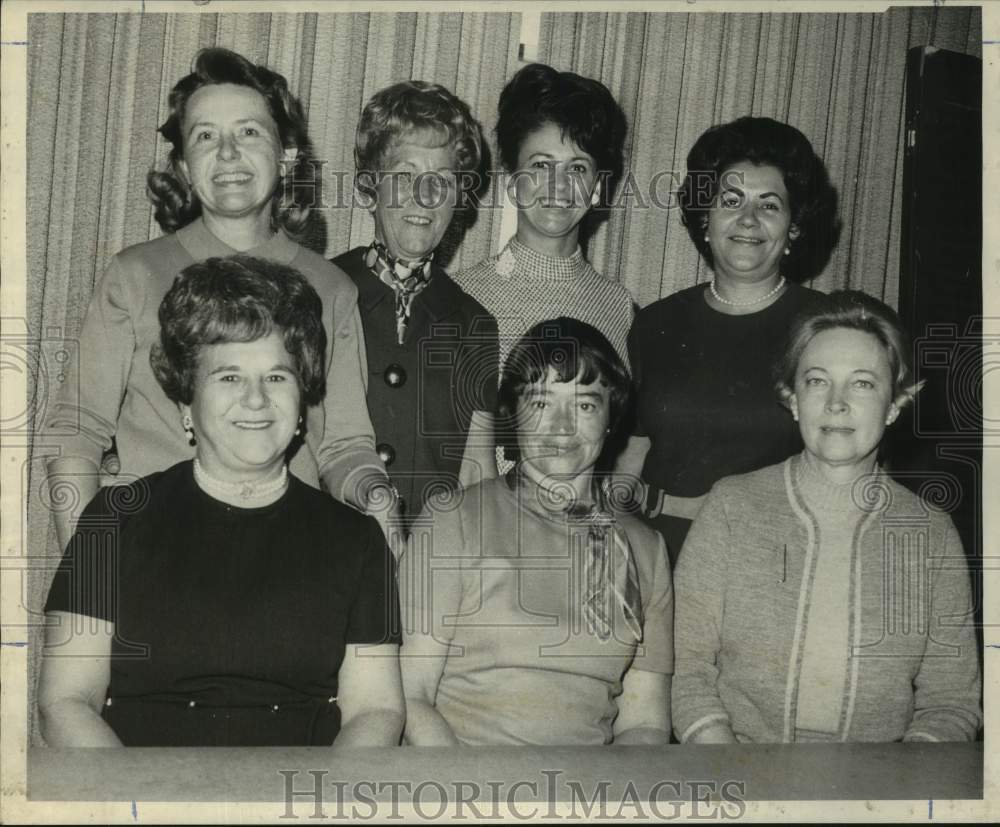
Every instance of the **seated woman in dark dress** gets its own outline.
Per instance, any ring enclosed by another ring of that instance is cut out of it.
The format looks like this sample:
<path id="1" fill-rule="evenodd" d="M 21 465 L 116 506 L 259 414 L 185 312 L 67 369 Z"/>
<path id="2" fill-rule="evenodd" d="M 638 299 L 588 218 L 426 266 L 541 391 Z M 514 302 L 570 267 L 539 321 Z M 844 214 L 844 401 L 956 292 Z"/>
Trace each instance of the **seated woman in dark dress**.
<path id="1" fill-rule="evenodd" d="M 325 397 L 323 304 L 298 270 L 262 259 L 240 256 L 192 264 L 183 270 L 159 307 L 160 341 L 151 351 L 152 371 L 170 399 L 195 450 L 195 457 L 127 485 L 103 488 L 84 511 L 54 579 L 45 608 L 49 622 L 39 688 L 41 732 L 52 746 L 224 746 L 397 744 L 404 719 L 398 660 L 398 635 L 390 625 L 397 610 L 394 562 L 376 522 L 289 475 L 285 457 L 304 436 L 303 411 Z"/>
<path id="2" fill-rule="evenodd" d="M 712 271 L 711 281 L 682 290 L 645 307 L 636 317 L 629 335 L 629 349 L 637 391 L 638 429 L 619 462 L 619 469 L 645 482 L 644 512 L 651 525 L 663 534 L 672 560 L 676 560 L 691 522 L 712 485 L 723 476 L 754 470 L 781 460 L 802 448 L 794 424 L 777 415 L 770 373 L 794 316 L 819 296 L 796 282 L 809 276 L 828 253 L 834 230 L 835 197 L 823 164 L 804 135 L 795 128 L 771 119 L 746 117 L 707 130 L 694 145 L 687 159 L 687 175 L 679 193 L 683 221 L 691 239 Z"/>
<path id="3" fill-rule="evenodd" d="M 367 401 L 376 436 L 377 450 L 398 493 L 398 512 L 407 528 L 431 494 L 469 485 L 486 476 L 495 476 L 492 418 L 498 382 L 497 324 L 476 300 L 459 288 L 434 256 L 453 218 L 465 183 L 475 178 L 481 163 L 482 132 L 466 104 L 441 85 L 406 80 L 376 92 L 363 109 L 355 140 L 356 188 L 369 203 L 374 225 L 371 245 L 355 247 L 332 260 L 356 283 L 367 354 Z"/>

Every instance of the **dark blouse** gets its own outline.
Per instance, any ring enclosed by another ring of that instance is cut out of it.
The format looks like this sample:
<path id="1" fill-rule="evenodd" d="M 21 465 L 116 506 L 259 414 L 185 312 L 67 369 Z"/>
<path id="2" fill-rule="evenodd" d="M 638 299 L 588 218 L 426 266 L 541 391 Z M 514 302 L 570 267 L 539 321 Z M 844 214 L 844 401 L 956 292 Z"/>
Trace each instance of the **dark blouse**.
<path id="1" fill-rule="evenodd" d="M 705 284 L 699 284 L 658 301 L 639 311 L 630 334 L 630 354 L 638 388 L 636 433 L 652 440 L 643 469 L 643 480 L 674 496 L 691 497 L 705 495 L 717 480 L 773 464 L 802 449 L 801 437 L 790 413 L 779 404 L 774 387 L 773 366 L 782 353 L 792 318 L 820 294 L 792 283 L 775 303 L 757 313 L 731 316 L 712 309 L 704 300 Z"/>
<path id="2" fill-rule="evenodd" d="M 339 729 L 337 676 L 347 644 L 399 643 L 395 565 L 376 522 L 293 478 L 281 499 L 263 508 L 240 509 L 215 500 L 196 486 L 190 461 L 124 486 L 103 488 L 84 512 L 57 571 L 44 609 L 114 621 L 110 686 L 104 716 L 125 745 L 330 745 Z"/>

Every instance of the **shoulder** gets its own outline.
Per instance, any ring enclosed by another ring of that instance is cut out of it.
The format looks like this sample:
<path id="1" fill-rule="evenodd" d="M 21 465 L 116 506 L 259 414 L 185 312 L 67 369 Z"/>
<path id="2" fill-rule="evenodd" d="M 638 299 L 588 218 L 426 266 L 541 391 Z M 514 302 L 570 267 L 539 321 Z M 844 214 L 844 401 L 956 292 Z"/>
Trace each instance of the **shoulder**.
<path id="1" fill-rule="evenodd" d="M 913 525 L 920 524 L 928 526 L 932 532 L 943 534 L 955 529 L 947 509 L 957 504 L 960 493 L 957 487 L 944 480 L 931 480 L 923 485 L 919 494 L 911 490 L 893 478 L 886 472 L 866 478 L 859 482 L 855 494 L 857 499 L 867 511 L 875 511 L 901 525 Z"/>
<path id="2" fill-rule="evenodd" d="M 306 484 L 293 475 L 289 473 L 289 515 L 296 520 L 306 520 L 311 527 L 322 525 L 328 531 L 335 531 L 338 538 L 345 536 L 360 537 L 369 535 L 373 530 L 381 535 L 381 531 L 376 520 L 337 500 L 329 494 Z"/>
<path id="3" fill-rule="evenodd" d="M 189 461 L 184 461 L 169 468 L 126 483 L 102 487 L 83 513 L 88 517 L 102 517 L 114 519 L 121 527 L 144 515 L 161 514 L 179 504 L 179 497 L 190 491 L 193 484 Z"/>
<path id="4" fill-rule="evenodd" d="M 357 288 L 351 278 L 340 267 L 311 250 L 296 242 L 292 242 L 297 249 L 290 265 L 300 271 L 313 285 L 321 295 L 331 295 L 336 298 L 345 297 L 357 298 Z"/>
<path id="5" fill-rule="evenodd" d="M 347 251 L 329 260 L 330 264 L 339 269 L 356 281 L 358 274 L 365 270 L 364 259 L 366 248 L 362 246 L 358 246 Z"/>
<path id="6" fill-rule="evenodd" d="M 491 283 L 498 275 L 496 266 L 500 256 L 496 255 L 488 257 L 473 265 L 450 276 L 453 281 L 464 291 L 474 295 L 477 287 L 481 287 L 485 283 Z"/>
<path id="7" fill-rule="evenodd" d="M 698 284 L 689 288 L 676 292 L 649 304 L 638 311 L 636 315 L 636 324 L 647 325 L 660 323 L 664 319 L 679 316 L 683 318 L 687 317 L 696 301 L 703 301 L 704 284 Z"/>
<path id="8" fill-rule="evenodd" d="M 434 267 L 434 278 L 438 283 L 447 302 L 452 305 L 474 332 L 491 333 L 496 334 L 496 322 L 493 316 L 483 305 L 479 300 L 462 287 L 460 283 L 441 268 Z"/>
<path id="9" fill-rule="evenodd" d="M 792 313 L 797 313 L 814 307 L 820 304 L 824 299 L 826 294 L 811 288 L 795 283 L 789 283 L 786 293 L 788 301 L 788 305 Z"/>
<path id="10" fill-rule="evenodd" d="M 724 477 L 715 483 L 707 496 L 705 507 L 720 506 L 726 508 L 738 506 L 752 512 L 767 508 L 776 504 L 788 504 L 786 474 L 791 460 L 786 460 L 750 472 Z"/>
<path id="11" fill-rule="evenodd" d="M 614 516 L 626 534 L 635 552 L 646 556 L 660 553 L 661 534 L 633 514 L 615 512 Z"/>
<path id="12" fill-rule="evenodd" d="M 135 244 L 123 249 L 112 258 L 113 262 L 125 268 L 141 267 L 146 268 L 155 267 L 162 259 L 164 255 L 172 253 L 177 250 L 181 249 L 181 245 L 175 234 L 171 233 L 151 240 Z"/>

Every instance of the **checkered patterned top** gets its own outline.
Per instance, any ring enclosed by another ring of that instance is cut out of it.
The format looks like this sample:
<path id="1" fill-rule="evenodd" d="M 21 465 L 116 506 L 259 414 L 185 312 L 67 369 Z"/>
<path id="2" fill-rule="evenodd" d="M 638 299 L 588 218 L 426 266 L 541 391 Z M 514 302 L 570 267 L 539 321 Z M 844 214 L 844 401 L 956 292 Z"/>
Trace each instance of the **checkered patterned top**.
<path id="1" fill-rule="evenodd" d="M 579 248 L 568 259 L 542 255 L 513 238 L 499 255 L 485 260 L 453 277 L 460 287 L 480 302 L 498 321 L 501 369 L 514 344 L 534 324 L 561 316 L 566 316 L 591 324 L 605 335 L 628 367 L 626 340 L 634 314 L 633 300 L 626 288 L 603 277 L 587 262 Z"/>

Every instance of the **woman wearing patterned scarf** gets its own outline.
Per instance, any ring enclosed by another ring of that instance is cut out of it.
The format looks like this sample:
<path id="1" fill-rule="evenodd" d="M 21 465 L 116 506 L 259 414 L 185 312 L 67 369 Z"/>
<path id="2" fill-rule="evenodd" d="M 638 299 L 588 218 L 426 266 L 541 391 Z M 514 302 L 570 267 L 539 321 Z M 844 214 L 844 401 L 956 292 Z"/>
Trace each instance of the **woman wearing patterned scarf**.
<path id="1" fill-rule="evenodd" d="M 564 317 L 534 325 L 509 353 L 499 393 L 499 415 L 513 421 L 514 441 L 504 447 L 517 464 L 504 478 L 487 480 L 448 501 L 434 500 L 417 520 L 399 568 L 404 641 L 401 660 L 407 708 L 406 740 L 413 745 L 579 745 L 667 743 L 670 726 L 669 695 L 673 656 L 673 598 L 669 567 L 662 538 L 634 517 L 613 512 L 613 491 L 603 482 L 615 442 L 621 438 L 630 387 L 627 370 L 606 338 L 590 325 Z"/>
<path id="2" fill-rule="evenodd" d="M 355 150 L 357 192 L 367 201 L 374 220 L 374 239 L 369 246 L 355 248 L 332 260 L 356 282 L 367 350 L 368 406 L 376 434 L 377 448 L 398 493 L 404 528 L 430 495 L 469 484 L 494 471 L 491 415 L 495 404 L 497 380 L 497 324 L 477 301 L 458 288 L 433 257 L 451 221 L 463 182 L 475 176 L 481 164 L 482 132 L 466 104 L 440 85 L 407 80 L 378 91 L 365 106 L 357 131 Z"/>

